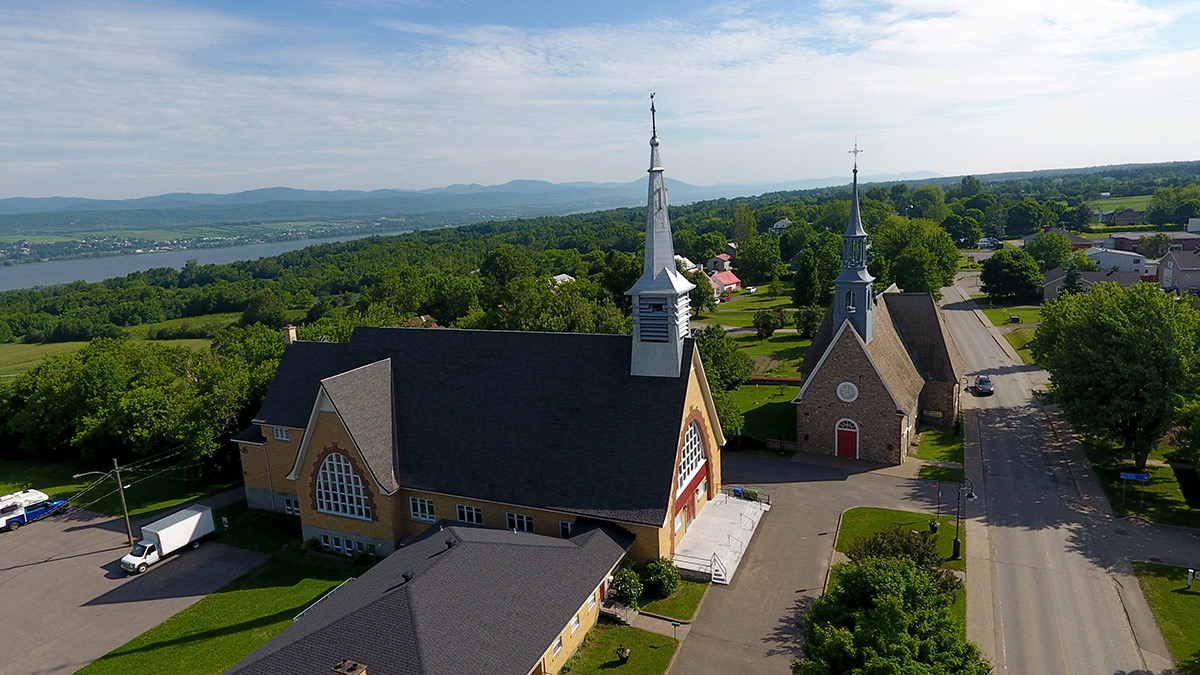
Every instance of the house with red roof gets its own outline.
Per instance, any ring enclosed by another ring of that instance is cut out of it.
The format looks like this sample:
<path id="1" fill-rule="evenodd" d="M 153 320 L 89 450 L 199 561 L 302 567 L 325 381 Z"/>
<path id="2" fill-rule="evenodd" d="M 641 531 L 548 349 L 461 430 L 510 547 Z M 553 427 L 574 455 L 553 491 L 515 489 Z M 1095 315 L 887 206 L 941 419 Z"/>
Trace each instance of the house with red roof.
<path id="1" fill-rule="evenodd" d="M 726 293 L 741 290 L 741 280 L 731 271 L 720 271 L 711 275 L 711 279 L 719 288 L 722 292 Z"/>

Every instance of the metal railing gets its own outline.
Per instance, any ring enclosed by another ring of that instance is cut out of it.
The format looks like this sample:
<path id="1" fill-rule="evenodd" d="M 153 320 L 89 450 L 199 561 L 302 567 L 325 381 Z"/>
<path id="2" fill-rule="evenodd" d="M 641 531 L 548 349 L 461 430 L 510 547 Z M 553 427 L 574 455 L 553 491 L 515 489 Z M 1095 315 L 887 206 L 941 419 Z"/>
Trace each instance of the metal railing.
<path id="1" fill-rule="evenodd" d="M 354 581 L 357 577 L 350 577 L 329 591 L 303 610 L 293 618 L 293 622 L 297 621 L 306 613 L 315 607 L 346 584 Z"/>

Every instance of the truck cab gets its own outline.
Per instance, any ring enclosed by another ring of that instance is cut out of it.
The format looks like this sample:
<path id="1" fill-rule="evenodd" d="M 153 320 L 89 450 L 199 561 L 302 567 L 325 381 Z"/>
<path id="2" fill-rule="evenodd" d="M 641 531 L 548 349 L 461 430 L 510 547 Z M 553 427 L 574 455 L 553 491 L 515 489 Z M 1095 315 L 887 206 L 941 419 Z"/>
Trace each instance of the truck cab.
<path id="1" fill-rule="evenodd" d="M 131 552 L 122 558 L 120 562 L 122 569 L 128 572 L 140 573 L 145 571 L 147 567 L 158 562 L 161 556 L 156 543 L 151 540 L 141 540 L 136 543 Z"/>
<path id="2" fill-rule="evenodd" d="M 66 506 L 67 502 L 61 499 L 52 499 L 46 494 L 36 490 L 24 490 L 24 491 L 0 497 L 0 528 L 9 531 L 13 531 L 28 523 L 56 512 Z"/>

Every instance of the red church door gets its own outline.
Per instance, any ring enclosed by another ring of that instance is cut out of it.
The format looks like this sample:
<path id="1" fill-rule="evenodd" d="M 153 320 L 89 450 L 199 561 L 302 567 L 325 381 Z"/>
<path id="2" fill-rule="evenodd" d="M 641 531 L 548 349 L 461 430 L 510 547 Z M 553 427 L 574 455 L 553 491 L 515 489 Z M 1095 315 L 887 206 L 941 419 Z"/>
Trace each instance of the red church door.
<path id="1" fill-rule="evenodd" d="M 857 424 L 853 420 L 844 419 L 837 422 L 836 433 L 836 455 L 841 457 L 858 458 L 858 435 L 859 433 Z"/>

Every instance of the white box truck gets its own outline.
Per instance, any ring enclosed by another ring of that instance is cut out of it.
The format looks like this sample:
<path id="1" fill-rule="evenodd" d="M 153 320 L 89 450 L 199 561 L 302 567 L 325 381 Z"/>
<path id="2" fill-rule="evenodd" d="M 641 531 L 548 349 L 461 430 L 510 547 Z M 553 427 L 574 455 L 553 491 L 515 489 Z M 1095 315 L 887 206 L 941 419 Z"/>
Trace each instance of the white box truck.
<path id="1" fill-rule="evenodd" d="M 136 543 L 131 552 L 122 558 L 120 562 L 122 568 L 128 573 L 141 573 L 167 555 L 190 544 L 194 548 L 198 548 L 201 538 L 214 532 L 215 528 L 211 507 L 199 505 L 193 505 L 140 528 L 142 539 Z"/>

